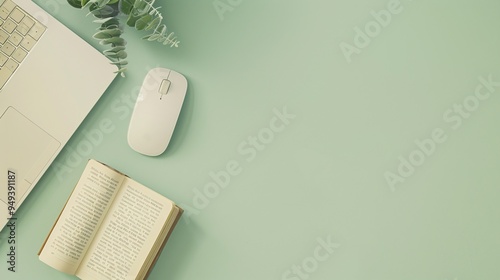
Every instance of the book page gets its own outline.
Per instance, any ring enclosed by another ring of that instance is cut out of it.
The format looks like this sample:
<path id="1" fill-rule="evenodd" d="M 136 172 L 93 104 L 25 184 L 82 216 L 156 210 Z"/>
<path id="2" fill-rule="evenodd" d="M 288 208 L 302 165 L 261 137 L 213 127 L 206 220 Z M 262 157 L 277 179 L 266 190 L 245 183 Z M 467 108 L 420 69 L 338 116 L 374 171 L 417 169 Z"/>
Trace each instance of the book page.
<path id="1" fill-rule="evenodd" d="M 89 161 L 82 175 L 65 206 L 49 236 L 39 256 L 40 260 L 53 267 L 65 273 L 74 274 L 83 258 L 114 199 L 125 176 L 94 160 Z"/>
<path id="2" fill-rule="evenodd" d="M 173 208 L 173 202 L 129 178 L 126 178 L 95 239 L 76 274 L 80 279 L 135 279 L 146 260 L 156 241 Z"/>

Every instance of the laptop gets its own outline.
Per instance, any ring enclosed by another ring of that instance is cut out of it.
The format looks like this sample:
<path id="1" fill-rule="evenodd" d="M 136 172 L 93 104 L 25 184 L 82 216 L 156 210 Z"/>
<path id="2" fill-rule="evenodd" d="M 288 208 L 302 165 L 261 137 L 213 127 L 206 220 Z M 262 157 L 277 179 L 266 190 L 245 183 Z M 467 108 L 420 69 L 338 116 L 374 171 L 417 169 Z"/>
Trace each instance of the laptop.
<path id="1" fill-rule="evenodd" d="M 0 229 L 3 229 L 10 216 L 9 208 L 14 200 L 16 211 L 53 161 L 116 76 L 117 67 L 111 64 L 107 58 L 30 0 L 0 0 L 0 170 Z M 15 180 L 15 200 L 7 188 L 13 185 Z"/>

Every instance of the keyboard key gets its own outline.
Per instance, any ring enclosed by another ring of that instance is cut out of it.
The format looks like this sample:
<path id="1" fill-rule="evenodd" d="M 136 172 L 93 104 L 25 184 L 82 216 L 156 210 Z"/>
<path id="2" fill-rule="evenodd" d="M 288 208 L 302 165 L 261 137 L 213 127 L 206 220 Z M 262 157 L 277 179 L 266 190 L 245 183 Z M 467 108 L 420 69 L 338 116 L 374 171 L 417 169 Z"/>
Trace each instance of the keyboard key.
<path id="1" fill-rule="evenodd" d="M 32 38 L 32 37 L 28 35 L 22 40 L 21 45 L 22 47 L 28 51 L 30 51 L 36 42 L 36 40 Z"/>
<path id="2" fill-rule="evenodd" d="M 31 29 L 28 34 L 36 40 L 38 40 L 44 32 L 46 29 L 44 26 L 38 23 L 36 23 Z"/>
<path id="3" fill-rule="evenodd" d="M 24 18 L 24 14 L 19 8 L 15 8 L 10 14 L 10 18 L 14 20 L 15 22 L 20 23 L 23 18 Z"/>
<path id="4" fill-rule="evenodd" d="M 25 17 L 24 17 L 22 21 L 20 22 L 24 24 L 28 27 L 28 29 L 32 27 L 34 25 L 35 21 L 29 17 L 27 16 Z"/>
<path id="5" fill-rule="evenodd" d="M 21 63 L 27 55 L 27 52 L 25 51 L 21 48 L 17 48 L 12 55 L 12 56 L 17 62 Z"/>
<path id="6" fill-rule="evenodd" d="M 0 68 L 0 88 L 3 87 L 12 74 L 12 73 L 8 68 L 4 67 Z"/>
<path id="7" fill-rule="evenodd" d="M 0 44 L 2 44 L 6 42 L 9 37 L 9 34 L 5 32 L 6 31 L 0 29 Z"/>
<path id="8" fill-rule="evenodd" d="M 16 4 L 14 2 L 10 0 L 6 0 L 2 5 L 2 7 L 6 9 L 9 13 L 16 7 Z"/>
<path id="9" fill-rule="evenodd" d="M 9 43 L 10 41 L 13 45 L 18 46 L 21 41 L 22 41 L 23 37 L 16 31 L 15 31 L 10 35 L 9 39 Z"/>
<path id="10" fill-rule="evenodd" d="M 10 13 L 6 8 L 2 7 L 0 7 L 0 18 L 4 20 L 7 19 L 7 18 Z"/>
<path id="11" fill-rule="evenodd" d="M 8 33 L 12 33 L 12 31 L 16 28 L 17 24 L 15 23 L 11 19 L 7 19 L 2 26 L 2 28 L 8 32 Z"/>
<path id="12" fill-rule="evenodd" d="M 3 66 L 8 59 L 8 57 L 4 54 L 0 52 L 0 66 Z"/>
<path id="13" fill-rule="evenodd" d="M 4 87 L 11 76 L 20 66 L 23 61 L 42 35 L 46 31 L 46 27 L 32 17 L 14 3 L 13 0 L 0 0 L 0 88 Z"/>
<path id="14" fill-rule="evenodd" d="M 30 28 L 31 27 L 29 27 L 25 24 L 22 22 L 17 26 L 16 30 L 22 35 L 25 36 L 28 32 Z"/>
<path id="15" fill-rule="evenodd" d="M 4 68 L 10 69 L 9 70 L 12 72 L 14 72 L 17 68 L 19 64 L 15 61 L 12 59 L 10 59 L 5 63 Z"/>
<path id="16" fill-rule="evenodd" d="M 8 56 L 9 56 L 14 52 L 15 48 L 13 45 L 8 42 L 6 42 L 1 48 L 0 50 Z"/>

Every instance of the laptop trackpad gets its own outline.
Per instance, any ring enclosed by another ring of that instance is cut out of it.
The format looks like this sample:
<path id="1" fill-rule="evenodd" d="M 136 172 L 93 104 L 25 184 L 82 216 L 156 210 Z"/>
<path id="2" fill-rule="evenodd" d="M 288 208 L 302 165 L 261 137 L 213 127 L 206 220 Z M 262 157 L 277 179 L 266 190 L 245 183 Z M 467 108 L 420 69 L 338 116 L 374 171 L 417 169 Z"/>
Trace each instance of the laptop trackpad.
<path id="1" fill-rule="evenodd" d="M 12 107 L 9 107 L 0 118 L 0 130 L 2 134 L 0 138 L 0 185 L 5 185 L 7 182 L 7 176 L 8 170 L 12 170 L 16 172 L 17 182 L 17 187 L 16 192 L 17 200 L 24 198 L 25 192 L 30 188 L 32 183 L 46 166 L 60 145 L 60 143 L 43 130 Z M 7 201 L 6 193 L 3 189 L 0 193 L 0 200 Z"/>

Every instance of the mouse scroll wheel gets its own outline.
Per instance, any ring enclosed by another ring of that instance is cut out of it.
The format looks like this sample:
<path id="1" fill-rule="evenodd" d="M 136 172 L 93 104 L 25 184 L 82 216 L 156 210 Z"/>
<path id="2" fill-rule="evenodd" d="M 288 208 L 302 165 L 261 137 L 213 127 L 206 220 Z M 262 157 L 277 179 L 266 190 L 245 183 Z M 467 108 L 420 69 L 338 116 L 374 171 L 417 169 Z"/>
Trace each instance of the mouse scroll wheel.
<path id="1" fill-rule="evenodd" d="M 159 88 L 159 93 L 162 95 L 168 94 L 167 93 L 171 84 L 171 82 L 169 80 L 165 79 L 163 79 Z"/>

